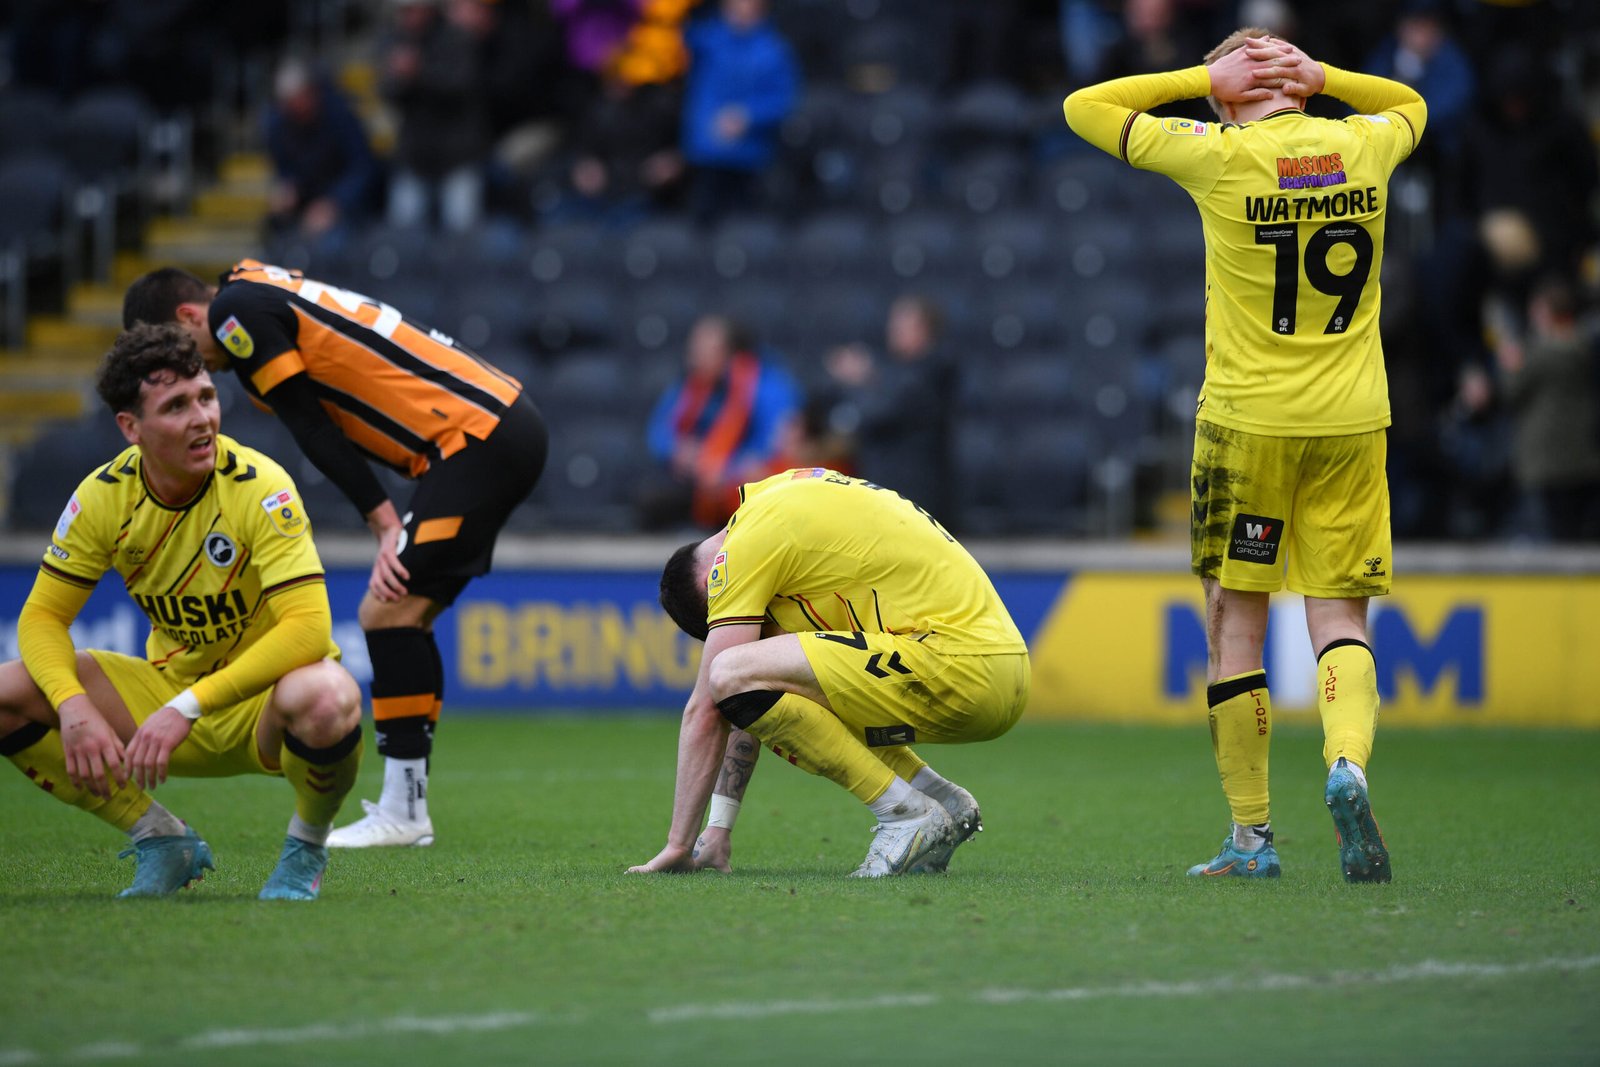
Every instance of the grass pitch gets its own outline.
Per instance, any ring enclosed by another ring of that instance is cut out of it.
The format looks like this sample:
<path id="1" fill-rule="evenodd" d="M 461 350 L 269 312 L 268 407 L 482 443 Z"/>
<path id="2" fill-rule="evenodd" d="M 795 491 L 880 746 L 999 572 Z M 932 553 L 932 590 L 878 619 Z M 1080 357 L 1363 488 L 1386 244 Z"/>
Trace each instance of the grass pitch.
<path id="1" fill-rule="evenodd" d="M 1212 855 L 1227 821 L 1204 731 L 1024 724 L 997 743 L 924 752 L 981 799 L 988 830 L 958 852 L 949 875 L 861 883 L 844 877 L 866 852 L 871 816 L 840 790 L 767 756 L 757 771 L 735 836 L 734 876 L 624 876 L 624 867 L 651 857 L 665 838 L 672 782 L 676 718 L 525 719 L 445 717 L 431 795 L 440 844 L 428 849 L 335 854 L 320 902 L 308 905 L 256 902 L 292 806 L 287 786 L 270 779 L 171 782 L 159 796 L 211 841 L 220 869 L 173 901 L 110 900 L 132 877 L 117 834 L 46 797 L 6 770 L 0 892 L 10 962 L 0 980 L 0 1063 L 588 1064 L 1079 1063 L 1595 1064 L 1600 1053 L 1600 734 L 1381 732 L 1372 775 L 1374 805 L 1392 848 L 1396 881 L 1387 887 L 1343 884 L 1322 799 L 1318 737 L 1284 730 L 1274 739 L 1274 817 L 1285 876 L 1276 883 L 1194 883 L 1183 869 Z M 370 753 L 358 795 L 375 796 L 382 762 Z"/>

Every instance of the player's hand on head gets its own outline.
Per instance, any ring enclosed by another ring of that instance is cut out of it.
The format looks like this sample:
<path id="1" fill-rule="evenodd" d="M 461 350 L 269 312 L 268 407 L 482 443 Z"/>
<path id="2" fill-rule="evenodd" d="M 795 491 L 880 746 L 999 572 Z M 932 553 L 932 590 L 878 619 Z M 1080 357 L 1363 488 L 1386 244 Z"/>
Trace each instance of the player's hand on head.
<path id="1" fill-rule="evenodd" d="M 115 789 L 125 785 L 129 776 L 124 745 L 115 732 L 84 695 L 64 701 L 59 711 L 60 731 L 69 778 L 76 787 L 101 797 L 109 797 L 114 790 L 107 775 L 116 782 Z"/>
<path id="2" fill-rule="evenodd" d="M 644 864 L 630 867 L 626 873 L 664 873 L 689 872 L 694 871 L 692 850 L 687 847 L 668 844 L 654 857 Z"/>
<path id="3" fill-rule="evenodd" d="M 1251 51 L 1267 57 L 1279 54 L 1272 48 L 1254 49 L 1247 47 L 1238 49 L 1219 58 L 1208 66 L 1212 96 L 1221 102 L 1234 104 L 1269 99 L 1273 90 L 1258 76 L 1258 72 L 1273 70 L 1269 58 L 1252 57 Z"/>
<path id="4" fill-rule="evenodd" d="M 691 854 L 692 867 L 696 870 L 714 870 L 731 874 L 731 831 L 722 827 L 707 827 L 698 837 Z"/>
<path id="5" fill-rule="evenodd" d="M 152 789 L 166 781 L 172 752 L 188 737 L 193 723 L 175 708 L 168 706 L 162 708 L 141 724 L 127 748 L 127 760 L 132 779 L 144 789 Z"/>
<path id="6" fill-rule="evenodd" d="M 1246 47 L 1247 54 L 1255 52 L 1262 65 L 1256 73 L 1262 82 L 1275 81 L 1286 95 L 1305 98 L 1315 95 L 1324 89 L 1326 76 L 1322 66 L 1293 44 L 1276 38 L 1261 39 L 1260 48 Z"/>

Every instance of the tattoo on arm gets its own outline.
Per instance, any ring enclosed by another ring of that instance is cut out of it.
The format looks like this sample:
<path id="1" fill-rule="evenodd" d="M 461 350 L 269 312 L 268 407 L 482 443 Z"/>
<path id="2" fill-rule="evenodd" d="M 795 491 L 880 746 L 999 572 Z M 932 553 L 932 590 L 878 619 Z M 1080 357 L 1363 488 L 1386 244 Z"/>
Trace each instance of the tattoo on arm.
<path id="1" fill-rule="evenodd" d="M 760 751 L 759 745 L 751 735 L 743 731 L 734 730 L 730 736 L 723 764 L 714 788 L 715 793 L 736 800 L 742 801 Z"/>

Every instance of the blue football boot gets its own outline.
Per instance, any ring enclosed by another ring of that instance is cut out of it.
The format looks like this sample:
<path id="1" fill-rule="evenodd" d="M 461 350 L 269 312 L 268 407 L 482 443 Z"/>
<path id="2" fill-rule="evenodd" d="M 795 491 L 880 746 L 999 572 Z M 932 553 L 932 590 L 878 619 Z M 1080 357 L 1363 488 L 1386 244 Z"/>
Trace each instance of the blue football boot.
<path id="1" fill-rule="evenodd" d="M 328 850 L 325 846 L 315 845 L 292 836 L 287 836 L 277 864 L 259 895 L 261 900 L 315 900 L 319 894 L 323 874 L 328 861 Z"/>
<path id="2" fill-rule="evenodd" d="M 1391 880 L 1390 857 L 1377 823 L 1373 817 L 1366 787 L 1345 758 L 1340 757 L 1330 770 L 1325 791 L 1325 802 L 1333 818 L 1342 869 L 1347 882 L 1369 882 L 1386 883 Z"/>
<path id="3" fill-rule="evenodd" d="M 1273 845 L 1273 833 L 1269 830 L 1264 832 L 1264 842 L 1254 851 L 1243 851 L 1235 847 L 1233 832 L 1229 831 L 1217 856 L 1208 863 L 1192 866 L 1187 872 L 1188 876 L 1207 877 L 1278 878 L 1281 874 L 1281 867 L 1278 855 Z"/>
<path id="4" fill-rule="evenodd" d="M 203 878 L 205 870 L 215 870 L 211 849 L 192 827 L 185 827 L 185 834 L 147 838 L 131 845 L 120 852 L 118 858 L 136 856 L 136 874 L 132 885 L 117 895 L 124 898 L 168 896 Z"/>

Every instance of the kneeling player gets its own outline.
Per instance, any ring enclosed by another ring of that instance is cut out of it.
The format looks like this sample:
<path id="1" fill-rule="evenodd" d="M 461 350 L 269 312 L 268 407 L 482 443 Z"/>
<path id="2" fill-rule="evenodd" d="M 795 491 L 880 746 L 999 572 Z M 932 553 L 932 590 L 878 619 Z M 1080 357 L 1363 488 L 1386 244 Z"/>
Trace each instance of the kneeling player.
<path id="1" fill-rule="evenodd" d="M 19 621 L 21 660 L 0 665 L 0 751 L 40 788 L 128 833 L 138 869 L 124 896 L 168 896 L 214 868 L 207 842 L 147 793 L 171 774 L 211 777 L 250 773 L 283 775 L 295 790 L 296 806 L 278 862 L 259 895 L 264 899 L 314 900 L 327 862 L 326 838 L 342 801 L 353 785 L 361 756 L 359 687 L 337 662 L 321 565 L 292 482 L 272 459 L 219 435 L 217 394 L 192 341 L 174 326 L 139 326 L 119 337 L 100 370 L 97 388 L 132 446 L 83 480 L 64 511 Z M 113 568 L 151 623 L 146 659 L 74 648 L 68 629 L 102 575 Z"/>
<path id="2" fill-rule="evenodd" d="M 982 825 L 971 793 L 939 776 L 909 747 L 915 742 L 956 743 L 989 740 L 1009 731 L 1027 704 L 1030 670 L 1025 643 L 988 578 L 973 558 L 931 517 L 894 492 L 823 468 L 790 471 L 741 488 L 741 504 L 723 532 L 679 549 L 663 569 L 661 604 L 684 631 L 707 642 L 696 685 L 683 714 L 672 822 L 666 848 L 634 872 L 726 867 L 732 806 L 754 763 L 755 746 L 736 733 L 728 745 L 730 725 L 751 735 L 799 767 L 833 780 L 868 805 L 878 820 L 874 841 L 856 877 L 944 870 L 954 849 Z M 694 844 L 720 765 L 724 790 L 713 808 L 713 826 Z"/>

